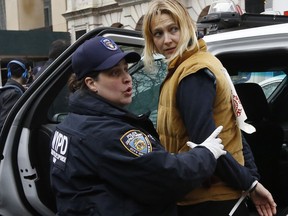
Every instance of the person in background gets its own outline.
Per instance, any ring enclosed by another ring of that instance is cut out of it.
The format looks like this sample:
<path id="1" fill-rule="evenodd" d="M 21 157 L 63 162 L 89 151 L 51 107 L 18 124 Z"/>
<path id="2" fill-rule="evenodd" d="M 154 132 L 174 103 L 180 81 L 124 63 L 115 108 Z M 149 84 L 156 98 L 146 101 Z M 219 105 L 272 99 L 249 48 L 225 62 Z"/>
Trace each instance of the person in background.
<path id="1" fill-rule="evenodd" d="M 160 141 L 168 151 L 175 154 L 188 151 L 187 141 L 191 140 L 195 143 L 201 143 L 218 125 L 223 125 L 223 129 L 219 136 L 223 141 L 227 154 L 219 158 L 215 174 L 189 193 L 185 198 L 179 200 L 178 206 L 179 216 L 196 216 L 227 215 L 242 216 L 249 215 L 249 211 L 245 202 L 238 203 L 247 193 L 241 194 L 252 186 L 253 190 L 250 191 L 250 195 L 260 215 L 271 215 L 276 214 L 276 204 L 271 194 L 261 183 L 248 185 L 252 182 L 244 180 L 251 175 L 258 181 L 259 177 L 251 150 L 241 135 L 241 129 L 252 133 L 254 128 L 244 122 L 245 116 L 243 109 L 237 109 L 237 118 L 234 112 L 232 99 L 238 96 L 233 94 L 234 87 L 227 72 L 218 59 L 209 53 L 203 39 L 197 38 L 196 27 L 185 6 L 177 0 L 152 0 L 143 19 L 143 34 L 145 39 L 144 58 L 145 67 L 152 69 L 154 54 L 161 54 L 165 56 L 168 63 L 168 70 L 167 75 L 161 86 L 158 108 L 157 131 L 159 133 Z"/>
<path id="2" fill-rule="evenodd" d="M 33 69 L 31 65 L 30 67 L 28 80 L 26 86 L 28 87 L 34 82 L 36 74 L 40 71 L 41 67 L 39 66 L 34 66 Z"/>
<path id="3" fill-rule="evenodd" d="M 70 46 L 70 43 L 67 41 L 62 39 L 58 39 L 54 41 L 53 41 L 50 46 L 49 48 L 48 59 L 44 65 L 40 68 L 38 68 L 38 72 L 35 75 L 35 79 L 40 75 L 41 75 L 44 70 L 61 54 Z"/>
<path id="4" fill-rule="evenodd" d="M 25 87 L 23 86 L 27 83 L 28 75 L 28 67 L 26 63 L 22 60 L 13 60 L 8 63 L 7 68 L 7 77 L 8 79 L 4 86 L 0 88 L 0 131 L 2 128 L 5 120 L 9 112 L 13 106 L 25 91 Z"/>
<path id="5" fill-rule="evenodd" d="M 171 154 L 164 150 L 158 139 L 157 133 L 148 117 L 144 115 L 137 116 L 127 111 L 124 107 L 132 102 L 132 79 L 128 71 L 128 63 L 138 62 L 141 56 L 134 52 L 123 52 L 113 40 L 103 37 L 97 36 L 84 42 L 72 55 L 72 68 L 74 72 L 68 81 L 71 92 L 69 100 L 69 114 L 61 123 L 57 125 L 51 141 L 51 184 L 56 196 L 58 215 L 70 215 L 136 216 L 177 216 L 176 200 L 183 196 L 193 188 L 198 187 L 200 183 L 214 172 L 218 157 L 226 153 L 220 139 L 216 137 L 223 127 L 217 128 L 202 144 L 186 152 L 178 154 Z"/>

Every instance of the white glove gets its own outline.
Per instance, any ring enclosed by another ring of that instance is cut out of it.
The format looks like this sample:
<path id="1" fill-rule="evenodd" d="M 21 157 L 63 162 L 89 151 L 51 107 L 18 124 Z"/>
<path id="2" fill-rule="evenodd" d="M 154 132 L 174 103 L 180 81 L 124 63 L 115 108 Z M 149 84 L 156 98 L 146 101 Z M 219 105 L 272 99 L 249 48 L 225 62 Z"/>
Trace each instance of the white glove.
<path id="1" fill-rule="evenodd" d="M 222 149 L 224 149 L 224 147 L 220 138 L 217 138 L 217 137 L 222 130 L 224 126 L 220 126 L 216 128 L 212 133 L 204 142 L 200 144 L 196 144 L 190 141 L 189 140 L 186 144 L 191 148 L 199 147 L 200 146 L 205 147 L 214 155 L 215 159 L 218 159 L 221 155 L 225 155 L 226 153 L 226 151 Z"/>

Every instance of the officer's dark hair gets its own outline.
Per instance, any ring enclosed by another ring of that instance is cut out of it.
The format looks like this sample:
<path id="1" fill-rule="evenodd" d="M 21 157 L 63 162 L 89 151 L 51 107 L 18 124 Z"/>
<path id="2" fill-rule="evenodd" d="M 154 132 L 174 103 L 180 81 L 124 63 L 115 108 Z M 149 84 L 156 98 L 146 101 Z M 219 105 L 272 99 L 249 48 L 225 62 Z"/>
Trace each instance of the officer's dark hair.
<path id="1" fill-rule="evenodd" d="M 89 73 L 82 78 L 83 79 L 78 80 L 75 73 L 72 73 L 68 80 L 67 84 L 68 86 L 69 91 L 73 93 L 74 92 L 79 89 L 89 89 L 85 83 L 85 79 L 86 77 L 90 77 L 97 81 L 98 80 L 99 72 L 100 71 L 91 71 L 93 72 Z"/>

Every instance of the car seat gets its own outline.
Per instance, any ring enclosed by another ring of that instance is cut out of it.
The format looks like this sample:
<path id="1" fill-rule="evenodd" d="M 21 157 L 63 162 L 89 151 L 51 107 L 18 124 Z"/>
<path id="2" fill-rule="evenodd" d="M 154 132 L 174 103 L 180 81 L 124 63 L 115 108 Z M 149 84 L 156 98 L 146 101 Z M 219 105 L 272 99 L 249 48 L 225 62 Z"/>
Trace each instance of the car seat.
<path id="1" fill-rule="evenodd" d="M 239 83 L 234 85 L 237 92 L 241 102 L 246 112 L 247 118 L 246 122 L 251 124 L 256 128 L 256 132 L 249 134 L 243 132 L 243 134 L 250 146 L 254 156 L 256 165 L 257 165 L 259 173 L 261 176 L 260 182 L 271 192 L 275 200 L 280 199 L 280 195 L 281 191 L 280 186 L 278 182 L 279 178 L 279 170 L 280 162 L 281 150 L 284 140 L 284 132 L 280 125 L 277 124 L 273 119 L 271 113 L 270 108 L 264 93 L 260 85 L 256 83 Z"/>

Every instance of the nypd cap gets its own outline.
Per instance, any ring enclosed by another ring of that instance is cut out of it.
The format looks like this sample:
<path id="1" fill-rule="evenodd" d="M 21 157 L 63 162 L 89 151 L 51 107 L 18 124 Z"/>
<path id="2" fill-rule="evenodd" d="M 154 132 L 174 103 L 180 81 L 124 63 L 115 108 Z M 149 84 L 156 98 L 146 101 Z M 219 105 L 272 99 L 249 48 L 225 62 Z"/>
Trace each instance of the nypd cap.
<path id="1" fill-rule="evenodd" d="M 81 79 L 93 71 L 101 71 L 109 69 L 113 67 L 119 63 L 123 58 L 128 62 L 126 63 L 131 63 L 139 61 L 141 57 L 138 53 L 134 52 L 123 52 L 115 42 L 111 39 L 100 36 L 95 37 L 90 39 L 86 41 L 76 49 L 72 56 L 72 68 L 76 75 L 78 80 Z"/>

